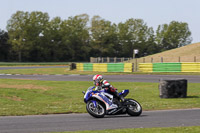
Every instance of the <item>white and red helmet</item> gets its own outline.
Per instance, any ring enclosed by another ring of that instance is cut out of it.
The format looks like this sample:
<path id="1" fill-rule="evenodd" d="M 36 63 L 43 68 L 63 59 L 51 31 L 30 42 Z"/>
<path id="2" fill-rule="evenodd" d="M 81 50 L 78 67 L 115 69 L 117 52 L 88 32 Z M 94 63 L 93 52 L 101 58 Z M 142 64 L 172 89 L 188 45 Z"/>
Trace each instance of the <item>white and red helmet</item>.
<path id="1" fill-rule="evenodd" d="M 100 85 L 100 81 L 103 79 L 102 75 L 97 75 L 99 74 L 93 76 L 93 80 L 95 85 L 98 86 Z"/>

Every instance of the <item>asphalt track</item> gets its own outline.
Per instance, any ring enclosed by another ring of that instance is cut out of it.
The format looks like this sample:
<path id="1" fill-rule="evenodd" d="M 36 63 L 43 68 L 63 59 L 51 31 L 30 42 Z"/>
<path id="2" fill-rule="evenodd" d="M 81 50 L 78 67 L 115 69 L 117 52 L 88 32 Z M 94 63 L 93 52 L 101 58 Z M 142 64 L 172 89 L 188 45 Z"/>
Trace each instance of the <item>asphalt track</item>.
<path id="1" fill-rule="evenodd" d="M 150 82 L 159 83 L 160 79 L 187 79 L 189 83 L 200 83 L 200 76 L 198 75 L 104 75 L 104 79 L 105 79 L 111 82 Z M 93 75 L 18 75 L 0 74 L 0 79 L 23 79 L 40 80 L 57 81 L 92 81 L 92 79 Z"/>
<path id="2" fill-rule="evenodd" d="M 104 118 L 99 119 L 91 117 L 89 114 L 68 114 L 52 115 L 48 115 L 40 116 L 42 115 L 34 116 L 16 116 L 0 117 L 0 133 L 26 133 L 51 132 L 66 131 L 89 130 L 96 130 L 111 129 L 134 128 L 140 128 L 163 127 L 169 127 L 192 126 L 200 126 L 200 109 L 195 109 L 187 110 L 176 110 L 154 111 L 144 111 L 141 116 L 137 117 L 131 117 L 127 115 L 113 116 L 107 116 Z"/>
<path id="3" fill-rule="evenodd" d="M 191 83 L 200 83 L 200 75 L 105 75 L 104 78 L 110 81 L 115 82 L 159 82 L 160 79 L 186 79 Z M 6 74 L 8 75 L 2 74 L 0 72 L 0 80 L 1 78 L 10 79 L 25 79 L 40 80 L 59 81 L 91 81 L 93 75 L 12 75 Z M 17 69 L 24 69 L 41 68 L 64 68 L 69 66 L 33 66 L 17 67 L 13 66 L 15 67 L 0 67 L 0 70 Z"/>

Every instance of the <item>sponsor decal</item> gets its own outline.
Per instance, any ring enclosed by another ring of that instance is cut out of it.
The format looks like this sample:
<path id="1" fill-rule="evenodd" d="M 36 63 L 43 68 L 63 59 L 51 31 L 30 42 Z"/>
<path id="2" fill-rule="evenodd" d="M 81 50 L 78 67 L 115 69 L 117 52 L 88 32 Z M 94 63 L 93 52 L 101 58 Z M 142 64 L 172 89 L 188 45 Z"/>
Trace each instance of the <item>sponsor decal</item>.
<path id="1" fill-rule="evenodd" d="M 102 95 L 99 93 L 98 96 L 102 98 L 106 103 L 108 103 L 109 106 L 113 105 L 112 104 L 107 97 Z"/>

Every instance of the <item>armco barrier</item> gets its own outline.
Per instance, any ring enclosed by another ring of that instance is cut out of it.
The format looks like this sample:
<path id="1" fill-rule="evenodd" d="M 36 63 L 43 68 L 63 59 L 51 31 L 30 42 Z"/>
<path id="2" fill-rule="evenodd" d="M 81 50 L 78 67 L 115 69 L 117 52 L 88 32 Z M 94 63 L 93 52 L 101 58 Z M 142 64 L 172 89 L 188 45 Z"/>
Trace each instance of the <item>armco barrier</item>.
<path id="1" fill-rule="evenodd" d="M 132 72 L 133 68 L 133 67 L 132 63 L 77 63 L 76 67 L 78 71 L 89 71 L 104 72 Z"/>
<path id="2" fill-rule="evenodd" d="M 133 64 L 131 63 L 124 63 L 124 72 L 133 72 Z"/>
<path id="3" fill-rule="evenodd" d="M 89 63 L 83 63 L 83 70 L 86 71 L 92 71 L 93 69 L 93 65 Z"/>
<path id="4" fill-rule="evenodd" d="M 83 71 L 84 69 L 83 63 L 76 63 L 76 69 L 79 71 Z"/>
<path id="5" fill-rule="evenodd" d="M 153 72 L 181 72 L 181 63 L 153 63 Z"/>
<path id="6" fill-rule="evenodd" d="M 107 65 L 107 72 L 124 72 L 124 63 L 110 63 L 108 64 Z"/>
<path id="7" fill-rule="evenodd" d="M 181 67 L 182 72 L 200 72 L 200 63 L 182 63 L 182 69 Z"/>
<path id="8" fill-rule="evenodd" d="M 200 63 L 140 63 L 139 66 L 139 71 L 144 72 L 200 72 Z"/>
<path id="9" fill-rule="evenodd" d="M 153 70 L 153 64 L 151 63 L 140 63 L 139 66 L 139 70 L 143 72 L 152 72 Z"/>
<path id="10" fill-rule="evenodd" d="M 103 72 L 107 72 L 107 64 L 101 63 L 103 64 L 99 63 L 94 63 L 93 66 L 93 71 Z"/>

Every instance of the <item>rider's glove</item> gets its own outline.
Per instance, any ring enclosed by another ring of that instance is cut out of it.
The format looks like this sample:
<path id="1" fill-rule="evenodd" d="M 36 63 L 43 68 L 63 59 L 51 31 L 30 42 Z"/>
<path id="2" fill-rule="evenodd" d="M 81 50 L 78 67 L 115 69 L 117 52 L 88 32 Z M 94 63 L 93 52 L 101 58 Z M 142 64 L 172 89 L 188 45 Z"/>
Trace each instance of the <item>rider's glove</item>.
<path id="1" fill-rule="evenodd" d="M 101 90 L 103 88 L 99 86 L 98 86 L 94 89 L 97 91 Z"/>

